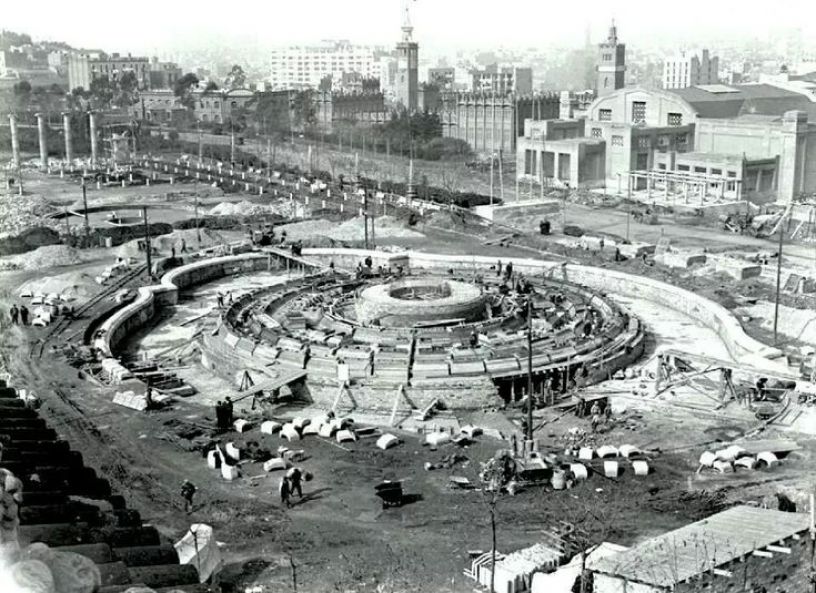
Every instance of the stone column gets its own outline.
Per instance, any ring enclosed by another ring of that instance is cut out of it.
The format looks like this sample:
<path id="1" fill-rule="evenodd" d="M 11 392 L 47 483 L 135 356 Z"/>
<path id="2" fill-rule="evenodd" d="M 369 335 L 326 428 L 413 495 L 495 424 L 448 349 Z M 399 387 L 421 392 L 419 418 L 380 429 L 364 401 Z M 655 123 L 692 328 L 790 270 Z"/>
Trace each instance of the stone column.
<path id="1" fill-rule="evenodd" d="M 761 190 L 762 184 L 763 170 L 761 169 L 757 169 L 756 183 L 755 188 L 755 192 L 759 193 Z"/>
<path id="2" fill-rule="evenodd" d="M 36 114 L 38 126 L 39 148 L 40 153 L 41 169 L 46 170 L 48 166 L 47 143 L 47 135 L 45 114 L 41 113 Z"/>
<path id="3" fill-rule="evenodd" d="M 14 169 L 18 171 L 20 165 L 19 141 L 16 115 L 10 113 L 9 117 L 12 153 L 12 157 Z"/>
<path id="4" fill-rule="evenodd" d="M 93 112 L 89 112 L 89 127 L 91 150 L 91 167 L 97 167 L 98 157 L 97 132 L 96 127 L 97 123 L 96 118 L 96 114 Z"/>
<path id="5" fill-rule="evenodd" d="M 71 126 L 70 113 L 66 112 L 63 115 L 63 122 L 65 142 L 65 157 L 68 162 L 71 163 L 73 159 L 73 148 L 71 132 Z"/>

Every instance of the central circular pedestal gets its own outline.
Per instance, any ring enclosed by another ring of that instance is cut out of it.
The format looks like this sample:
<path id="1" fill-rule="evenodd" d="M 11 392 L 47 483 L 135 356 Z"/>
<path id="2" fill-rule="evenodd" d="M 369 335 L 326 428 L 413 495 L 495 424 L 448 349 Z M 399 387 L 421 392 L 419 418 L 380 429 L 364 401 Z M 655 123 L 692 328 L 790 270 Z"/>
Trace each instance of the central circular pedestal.
<path id="1" fill-rule="evenodd" d="M 453 324 L 482 320 L 486 314 L 486 301 L 481 289 L 474 285 L 452 280 L 433 278 L 409 278 L 390 283 L 372 286 L 362 291 L 355 303 L 356 320 L 364 325 L 378 325 L 386 327 L 415 327 Z"/>

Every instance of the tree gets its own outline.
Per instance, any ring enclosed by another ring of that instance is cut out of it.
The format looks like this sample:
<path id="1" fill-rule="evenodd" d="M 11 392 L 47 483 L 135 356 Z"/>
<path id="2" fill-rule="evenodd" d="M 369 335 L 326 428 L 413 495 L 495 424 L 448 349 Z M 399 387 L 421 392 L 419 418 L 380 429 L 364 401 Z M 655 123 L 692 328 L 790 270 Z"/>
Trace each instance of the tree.
<path id="1" fill-rule="evenodd" d="M 204 89 L 202 97 L 210 94 L 219 89 L 218 84 L 213 81 L 208 81 Z"/>
<path id="2" fill-rule="evenodd" d="M 123 108 L 132 105 L 138 101 L 138 80 L 134 71 L 127 71 L 119 79 L 115 93 L 114 103 L 118 106 Z"/>
<path id="3" fill-rule="evenodd" d="M 491 533 L 491 564 L 490 593 L 495 593 L 495 576 L 497 537 L 497 508 L 502 489 L 511 481 L 515 472 L 515 463 L 509 454 L 502 452 L 483 464 L 481 472 L 478 477 L 482 485 L 480 489 L 482 500 L 489 514 Z"/>
<path id="4" fill-rule="evenodd" d="M 114 88 L 107 77 L 98 77 L 91 81 L 89 90 L 91 106 L 94 109 L 108 109 L 114 97 Z"/>
<path id="5" fill-rule="evenodd" d="M 295 93 L 292 99 L 292 103 L 291 108 L 294 127 L 300 128 L 305 130 L 313 126 L 317 123 L 317 113 L 311 90 L 303 90 Z"/>
<path id="6" fill-rule="evenodd" d="M 174 94 L 178 97 L 181 104 L 189 110 L 193 111 L 195 104 L 195 100 L 193 94 L 193 89 L 198 85 L 199 81 L 198 77 L 193 73 L 187 73 L 177 80 L 174 87 Z"/>
<path id="7" fill-rule="evenodd" d="M 224 82 L 225 86 L 229 89 L 233 89 L 244 88 L 246 83 L 246 75 L 243 69 L 240 65 L 236 64 L 232 66 L 232 67 Z"/>
<path id="8" fill-rule="evenodd" d="M 25 111 L 29 108 L 31 101 L 32 88 L 30 82 L 23 80 L 14 84 L 13 88 L 14 102 L 15 110 L 21 111 Z"/>

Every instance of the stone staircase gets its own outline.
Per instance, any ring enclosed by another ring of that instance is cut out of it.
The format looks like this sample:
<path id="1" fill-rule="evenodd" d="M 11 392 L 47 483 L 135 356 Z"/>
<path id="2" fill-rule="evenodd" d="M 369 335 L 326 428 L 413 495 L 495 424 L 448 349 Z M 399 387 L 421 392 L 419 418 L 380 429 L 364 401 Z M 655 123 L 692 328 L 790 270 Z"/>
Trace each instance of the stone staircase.
<path id="1" fill-rule="evenodd" d="M 67 442 L 59 439 L 57 433 L 4 382 L 0 379 L 0 441 L 3 445 L 0 466 L 14 473 L 23 483 L 23 503 L 20 509 L 19 539 L 22 546 L 39 541 L 59 550 L 71 551 L 90 558 L 99 568 L 102 578 L 102 586 L 97 593 L 119 593 L 137 585 L 153 588 L 159 593 L 172 590 L 187 593 L 209 593 L 213 589 L 199 582 L 197 571 L 193 565 L 180 565 L 172 542 L 164 541 L 155 527 L 144 524 L 138 511 L 127 508 L 124 498 L 112 492 L 108 481 L 98 476 L 94 470 L 85 466 L 81 454 L 71 450 Z"/>

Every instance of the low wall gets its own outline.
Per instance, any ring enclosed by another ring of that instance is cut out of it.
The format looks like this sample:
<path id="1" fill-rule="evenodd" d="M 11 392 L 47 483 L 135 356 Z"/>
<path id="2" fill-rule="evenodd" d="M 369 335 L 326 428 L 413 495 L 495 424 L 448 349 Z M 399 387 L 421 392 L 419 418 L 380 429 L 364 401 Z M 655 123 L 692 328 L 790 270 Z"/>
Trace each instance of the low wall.
<path id="1" fill-rule="evenodd" d="M 107 357 L 114 356 L 114 351 L 125 336 L 149 322 L 155 315 L 158 308 L 168 305 L 175 305 L 178 301 L 178 292 L 183 289 L 229 275 L 271 269 L 273 262 L 276 268 L 278 262 L 267 253 L 248 253 L 232 256 L 226 256 L 202 260 L 183 265 L 163 275 L 159 284 L 139 288 L 137 298 L 104 321 L 99 328 L 101 335 L 92 342 Z"/>
<path id="2" fill-rule="evenodd" d="M 562 268 L 568 280 L 602 293 L 616 293 L 630 297 L 647 299 L 696 319 L 718 334 L 735 361 L 754 366 L 777 366 L 771 359 L 781 356 L 781 351 L 755 340 L 746 334 L 736 318 L 724 307 L 692 292 L 654 279 L 602 268 L 571 264 L 563 265 L 559 263 L 529 258 L 502 258 L 503 265 L 512 262 L 514 270 L 529 276 L 546 274 L 554 268 Z M 446 270 L 452 267 L 462 269 L 488 267 L 498 261 L 495 257 L 432 254 L 411 251 L 407 253 L 412 271 L 418 268 Z M 343 249 L 322 248 L 302 250 L 305 257 L 323 262 L 334 259 L 336 264 L 345 253 Z M 355 258 L 364 258 L 367 252 L 363 250 L 355 250 Z M 387 257 L 391 254 L 372 251 L 371 256 Z"/>

